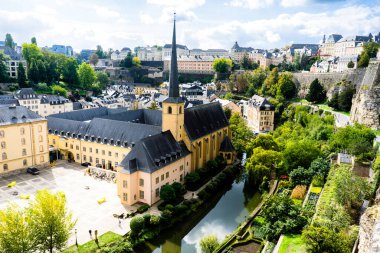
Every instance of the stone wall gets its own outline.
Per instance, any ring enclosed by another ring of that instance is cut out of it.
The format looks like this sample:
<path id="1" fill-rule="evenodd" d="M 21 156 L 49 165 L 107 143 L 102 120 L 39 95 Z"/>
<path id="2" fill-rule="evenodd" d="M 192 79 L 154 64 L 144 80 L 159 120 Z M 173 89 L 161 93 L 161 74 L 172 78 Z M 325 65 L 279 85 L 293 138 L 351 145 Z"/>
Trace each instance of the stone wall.
<path id="1" fill-rule="evenodd" d="M 345 72 L 337 73 L 293 73 L 293 79 L 298 89 L 298 95 L 301 97 L 305 97 L 308 92 L 309 87 L 312 81 L 317 78 L 320 82 L 325 88 L 327 92 L 327 98 L 331 98 L 334 93 L 340 87 L 336 87 L 337 83 L 344 79 L 351 82 L 357 88 L 361 83 L 366 71 L 365 69 L 354 69 Z"/>
<path id="2" fill-rule="evenodd" d="M 364 77 L 359 87 L 357 87 L 357 92 L 353 99 L 353 104 L 351 109 L 350 118 L 350 122 L 357 122 L 365 125 L 375 130 L 380 129 L 380 63 L 370 63 L 366 70 Z"/>

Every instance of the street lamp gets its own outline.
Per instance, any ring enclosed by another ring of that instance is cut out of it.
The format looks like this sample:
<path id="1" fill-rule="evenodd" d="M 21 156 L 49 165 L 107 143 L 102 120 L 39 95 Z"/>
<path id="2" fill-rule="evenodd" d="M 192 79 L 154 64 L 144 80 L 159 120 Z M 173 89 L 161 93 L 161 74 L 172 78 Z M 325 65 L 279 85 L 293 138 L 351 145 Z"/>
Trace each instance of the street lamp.
<path id="1" fill-rule="evenodd" d="M 78 250 L 78 246 L 77 235 L 77 229 L 75 229 L 75 236 L 76 242 L 75 243 Z"/>

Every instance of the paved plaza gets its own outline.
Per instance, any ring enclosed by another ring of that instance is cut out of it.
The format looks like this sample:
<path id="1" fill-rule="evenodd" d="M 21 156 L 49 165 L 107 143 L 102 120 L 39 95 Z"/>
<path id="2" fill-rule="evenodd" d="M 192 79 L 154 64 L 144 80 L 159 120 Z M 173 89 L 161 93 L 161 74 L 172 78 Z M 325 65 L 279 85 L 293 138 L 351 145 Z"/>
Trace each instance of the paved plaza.
<path id="1" fill-rule="evenodd" d="M 108 231 L 112 231 L 122 235 L 126 233 L 129 229 L 129 223 L 130 219 L 122 220 L 120 225 L 117 218 L 113 218 L 113 214 L 129 213 L 131 210 L 121 204 L 117 194 L 117 189 L 116 184 L 100 180 L 84 174 L 85 168 L 79 165 L 60 161 L 54 168 L 41 171 L 40 175 L 36 176 L 24 173 L 3 178 L 0 178 L 0 209 L 4 208 L 11 201 L 16 203 L 21 206 L 26 206 L 30 200 L 20 200 L 20 194 L 30 194 L 32 200 L 36 191 L 47 188 L 53 191 L 62 191 L 66 194 L 68 209 L 73 212 L 74 218 L 78 219 L 75 228 L 77 229 L 78 243 L 81 244 L 91 240 L 88 230 L 98 230 L 100 235 Z M 75 237 L 73 233 L 67 245 L 75 245 Z M 13 181 L 17 181 L 16 186 L 10 188 L 6 185 Z M 98 204 L 97 199 L 106 198 L 106 202 L 102 204 Z M 13 194 L 15 191 L 19 194 L 15 196 Z"/>

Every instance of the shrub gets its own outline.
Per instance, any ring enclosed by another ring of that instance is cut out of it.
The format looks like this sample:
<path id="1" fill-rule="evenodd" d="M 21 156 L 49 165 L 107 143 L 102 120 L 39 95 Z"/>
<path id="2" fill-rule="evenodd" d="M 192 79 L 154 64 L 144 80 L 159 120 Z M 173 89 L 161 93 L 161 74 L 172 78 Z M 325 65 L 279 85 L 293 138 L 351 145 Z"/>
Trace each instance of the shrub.
<path id="1" fill-rule="evenodd" d="M 136 237 L 140 234 L 144 227 L 145 222 L 143 217 L 139 216 L 138 217 L 134 217 L 130 222 L 131 235 L 132 237 Z"/>
<path id="2" fill-rule="evenodd" d="M 141 205 L 141 206 L 137 208 L 137 212 L 139 213 L 143 213 L 149 209 L 151 207 L 149 205 L 145 204 Z"/>
<path id="3" fill-rule="evenodd" d="M 312 180 L 312 185 L 316 187 L 322 187 L 324 184 L 324 177 L 321 175 L 315 175 Z"/>
<path id="4" fill-rule="evenodd" d="M 307 186 L 305 185 L 297 185 L 293 190 L 291 196 L 291 198 L 298 199 L 303 199 L 305 197 L 306 193 Z"/>
<path id="5" fill-rule="evenodd" d="M 176 194 L 175 190 L 172 185 L 164 185 L 161 187 L 160 194 L 160 198 L 164 201 L 169 203 L 173 202 L 176 198 Z"/>
<path id="6" fill-rule="evenodd" d="M 151 214 L 147 214 L 149 213 L 143 215 L 143 216 L 145 227 L 148 227 L 150 224 Z"/>
<path id="7" fill-rule="evenodd" d="M 152 215 L 150 218 L 150 225 L 154 226 L 158 226 L 160 223 L 160 217 L 158 216 Z"/>
<path id="8" fill-rule="evenodd" d="M 172 204 L 168 204 L 165 206 L 165 210 L 173 211 L 174 206 Z"/>

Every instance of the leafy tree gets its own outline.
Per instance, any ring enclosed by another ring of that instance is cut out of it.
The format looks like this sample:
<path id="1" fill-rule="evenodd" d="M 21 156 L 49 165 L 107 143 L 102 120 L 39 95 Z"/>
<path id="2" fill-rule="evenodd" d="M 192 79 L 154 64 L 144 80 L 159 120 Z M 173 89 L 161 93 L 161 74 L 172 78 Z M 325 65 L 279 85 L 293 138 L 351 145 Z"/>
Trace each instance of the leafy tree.
<path id="1" fill-rule="evenodd" d="M 53 94 L 61 95 L 62 96 L 67 97 L 67 90 L 64 88 L 58 85 L 53 85 L 51 88 Z"/>
<path id="2" fill-rule="evenodd" d="M 284 193 L 278 193 L 271 197 L 268 201 L 265 207 L 262 212 L 262 215 L 265 221 L 263 228 L 264 233 L 267 239 L 270 240 L 277 239 L 281 234 L 292 233 L 299 233 L 307 222 L 307 219 L 302 215 L 301 208 L 293 202 L 291 198 Z"/>
<path id="3" fill-rule="evenodd" d="M 164 201 L 169 203 L 173 202 L 176 198 L 176 193 L 174 187 L 170 185 L 164 185 L 161 187 L 160 194 L 160 198 Z"/>
<path id="4" fill-rule="evenodd" d="M 295 96 L 296 94 L 296 87 L 292 79 L 293 79 L 293 75 L 291 73 L 287 72 L 281 74 L 278 81 L 277 88 L 276 97 L 284 97 L 285 99 L 289 99 Z"/>
<path id="5" fill-rule="evenodd" d="M 175 193 L 176 198 L 178 199 L 182 197 L 186 192 L 186 190 L 184 186 L 180 183 L 179 182 L 175 182 L 171 185 Z"/>
<path id="6" fill-rule="evenodd" d="M 249 143 L 247 149 L 248 155 L 250 155 L 251 154 L 253 149 L 256 148 L 260 147 L 266 150 L 272 150 L 279 151 L 279 146 L 278 144 L 273 137 L 273 135 L 269 134 L 260 134 Z"/>
<path id="7" fill-rule="evenodd" d="M 89 64 L 84 62 L 79 67 L 78 71 L 78 75 L 80 83 L 84 89 L 89 89 L 96 79 L 96 75 L 95 71 Z"/>
<path id="8" fill-rule="evenodd" d="M 351 61 L 347 63 L 347 68 L 354 68 L 355 65 L 353 61 L 351 59 Z"/>
<path id="9" fill-rule="evenodd" d="M 214 235 L 207 235 L 202 238 L 200 242 L 201 252 L 204 253 L 213 253 L 219 245 L 219 243 L 217 237 Z"/>
<path id="10" fill-rule="evenodd" d="M 323 102 L 326 98 L 326 92 L 324 88 L 320 83 L 318 79 L 316 77 L 310 85 L 309 91 L 307 95 L 306 94 L 306 99 L 310 102 L 314 103 L 318 103 Z"/>
<path id="11" fill-rule="evenodd" d="M 24 58 L 27 62 L 28 69 L 30 65 L 32 60 L 38 60 L 42 59 L 43 55 L 41 49 L 35 44 L 30 44 L 24 43 L 22 46 L 22 53 Z"/>
<path id="12" fill-rule="evenodd" d="M 89 61 L 89 63 L 95 66 L 99 61 L 99 57 L 98 54 L 95 53 L 91 55 Z"/>
<path id="13" fill-rule="evenodd" d="M 96 79 L 98 83 L 99 83 L 102 88 L 103 89 L 108 86 L 108 85 L 110 81 L 108 76 L 107 73 L 106 73 L 102 71 L 97 71 L 96 74 Z"/>
<path id="14" fill-rule="evenodd" d="M 105 52 L 103 50 L 101 46 L 102 45 L 97 45 L 97 49 L 96 49 L 95 53 L 98 57 L 100 59 L 105 59 L 107 56 Z"/>
<path id="15" fill-rule="evenodd" d="M 353 85 L 349 84 L 344 90 L 340 92 L 338 99 L 338 106 L 340 110 L 345 111 L 350 111 L 352 104 L 352 100 L 355 93 L 355 89 L 354 89 Z"/>
<path id="16" fill-rule="evenodd" d="M 251 72 L 248 72 L 249 76 L 248 78 L 249 82 L 249 86 L 247 91 L 247 95 L 250 96 L 252 96 L 257 93 L 257 92 L 262 86 L 265 80 L 267 75 L 267 71 L 260 67 Z"/>
<path id="17" fill-rule="evenodd" d="M 279 78 L 279 70 L 276 66 L 275 69 L 274 67 L 266 78 L 263 84 L 262 89 L 262 94 L 268 94 L 274 96 L 276 95 L 277 91 L 277 85 Z"/>
<path id="18" fill-rule="evenodd" d="M 130 223 L 131 235 L 133 237 L 138 237 L 144 228 L 145 222 L 143 217 L 139 216 L 131 219 Z"/>
<path id="19" fill-rule="evenodd" d="M 236 87 L 238 92 L 241 93 L 246 92 L 247 89 L 249 84 L 248 81 L 248 80 L 245 74 L 240 74 L 236 76 Z"/>
<path id="20" fill-rule="evenodd" d="M 231 118 L 232 111 L 229 107 L 225 107 L 224 110 L 224 112 L 228 120 Z"/>
<path id="21" fill-rule="evenodd" d="M 31 39 L 31 43 L 37 45 L 37 41 L 35 37 L 32 37 Z"/>
<path id="22" fill-rule="evenodd" d="M 123 60 L 120 61 L 120 66 L 126 68 L 131 68 L 133 65 L 133 58 L 131 53 L 129 51 L 127 55 Z"/>
<path id="23" fill-rule="evenodd" d="M 12 34 L 7 33 L 5 37 L 5 41 L 4 45 L 13 49 L 15 48 L 15 44 L 11 35 Z"/>
<path id="24" fill-rule="evenodd" d="M 329 160 L 321 157 L 320 157 L 312 161 L 309 168 L 313 175 L 318 175 L 324 177 L 322 178 L 326 178 L 328 174 L 330 168 L 330 164 Z"/>
<path id="25" fill-rule="evenodd" d="M 294 141 L 290 141 L 286 144 L 286 148 L 283 152 L 284 160 L 286 166 L 289 172 L 299 167 L 300 166 L 304 168 L 308 168 L 313 160 L 314 160 L 322 154 L 315 142 L 304 139 L 306 140 Z"/>
<path id="26" fill-rule="evenodd" d="M 79 82 L 79 78 L 77 70 L 78 66 L 78 64 L 75 58 L 71 57 L 69 58 L 65 58 L 62 62 L 61 70 L 62 78 L 63 81 L 72 84 L 76 84 Z"/>
<path id="27" fill-rule="evenodd" d="M 311 170 L 303 168 L 304 167 L 299 167 L 291 171 L 289 175 L 294 186 L 297 185 L 309 185 L 311 181 L 313 176 L 313 172 Z"/>
<path id="28" fill-rule="evenodd" d="M 376 55 L 380 46 L 378 43 L 371 41 L 373 42 L 371 42 L 364 44 L 362 53 L 361 54 L 359 58 L 358 67 L 367 67 L 369 63 L 370 59 L 376 57 Z"/>
<path id="29" fill-rule="evenodd" d="M 219 59 L 215 59 L 213 63 L 213 70 L 218 73 L 225 73 L 229 72 L 233 65 L 232 60 L 223 58 L 217 58 Z"/>
<path id="30" fill-rule="evenodd" d="M 154 110 L 158 110 L 159 108 L 156 102 L 154 100 L 148 108 L 149 109 Z"/>
<path id="31" fill-rule="evenodd" d="M 17 72 L 17 79 L 18 83 L 21 88 L 26 87 L 27 87 L 26 80 L 26 75 L 24 65 L 20 62 L 19 61 Z"/>
<path id="32" fill-rule="evenodd" d="M 252 70 L 257 68 L 258 66 L 258 64 L 257 63 L 253 63 L 253 62 L 248 56 L 248 54 L 244 54 L 244 55 L 240 62 L 239 63 L 239 64 L 241 68 L 241 69 L 248 70 Z"/>
<path id="33" fill-rule="evenodd" d="M 28 72 L 28 76 L 29 80 L 31 80 L 34 84 L 38 83 L 40 79 L 39 74 L 38 63 L 33 59 L 29 66 Z"/>
<path id="34" fill-rule="evenodd" d="M 41 82 L 46 82 L 47 80 L 47 72 L 46 67 L 44 61 L 40 60 L 37 61 L 38 71 L 38 77 L 39 75 L 38 81 Z"/>
<path id="35" fill-rule="evenodd" d="M 0 53 L 0 83 L 3 82 L 7 82 L 9 78 L 9 76 L 7 70 L 7 66 L 5 64 L 6 59 L 5 55 L 1 52 Z"/>
<path id="36" fill-rule="evenodd" d="M 370 188 L 369 184 L 367 180 L 358 176 L 354 175 L 352 169 L 348 167 L 339 167 L 334 175 L 334 179 L 335 185 L 333 189 L 334 195 L 339 204 L 343 205 L 350 208 L 353 203 L 357 204 L 364 200 L 369 194 Z"/>
<path id="37" fill-rule="evenodd" d="M 339 106 L 338 101 L 339 97 L 339 93 L 334 93 L 330 100 L 328 102 L 328 106 L 329 106 L 337 110 L 339 110 Z"/>
<path id="38" fill-rule="evenodd" d="M 246 123 L 239 113 L 233 113 L 229 121 L 230 123 L 230 127 L 232 134 L 232 142 L 237 152 L 244 152 L 246 149 L 246 145 L 249 141 L 249 140 L 253 138 L 253 134 L 251 130 L 248 127 Z"/>
<path id="39" fill-rule="evenodd" d="M 66 205 L 66 198 L 63 192 L 59 192 L 55 194 L 47 190 L 40 190 L 35 196 L 35 200 L 30 203 L 28 210 L 30 219 L 29 221 L 32 231 L 34 231 L 33 235 L 38 245 L 38 249 L 43 252 L 47 251 L 51 253 L 62 249 L 65 247 L 70 235 L 70 232 L 75 225 L 76 221 L 73 221 L 72 217 L 72 213 L 68 212 Z"/>
<path id="40" fill-rule="evenodd" d="M 28 214 L 25 210 L 14 204 L 10 204 L 6 209 L 0 210 L 0 253 L 17 252 L 21 253 L 36 252 L 36 246 L 35 239 L 33 235 L 34 231 L 32 230 L 28 221 L 29 219 Z"/>

